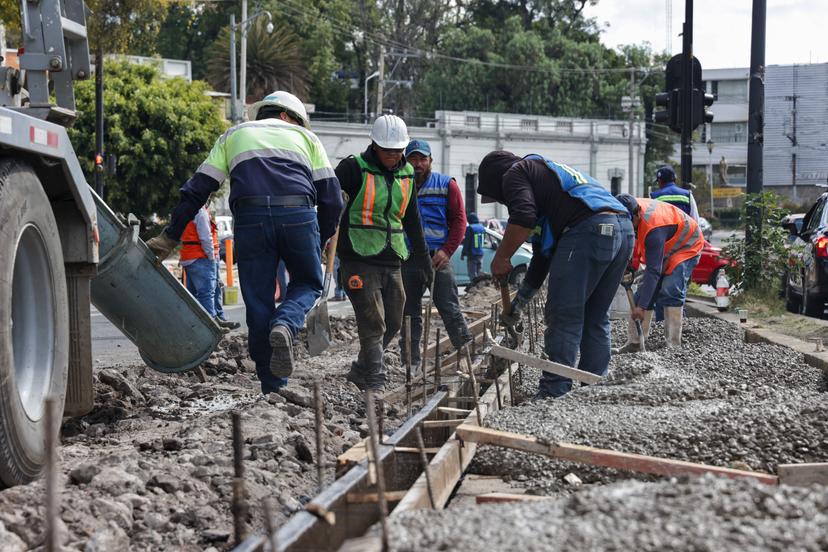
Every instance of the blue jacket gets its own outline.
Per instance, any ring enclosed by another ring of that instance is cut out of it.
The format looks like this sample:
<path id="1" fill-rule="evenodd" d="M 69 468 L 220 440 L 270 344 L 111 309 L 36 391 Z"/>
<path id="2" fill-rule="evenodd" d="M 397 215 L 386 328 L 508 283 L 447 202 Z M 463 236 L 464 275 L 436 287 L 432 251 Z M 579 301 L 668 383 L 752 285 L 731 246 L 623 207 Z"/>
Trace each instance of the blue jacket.
<path id="1" fill-rule="evenodd" d="M 591 211 L 599 212 L 608 210 L 626 214 L 627 210 L 616 198 L 595 179 L 563 164 L 556 163 L 536 154 L 531 154 L 524 158 L 544 161 L 548 168 L 556 173 L 560 180 L 562 189 L 572 197 L 581 200 Z M 536 234 L 533 240 L 541 246 L 542 253 L 546 256 L 551 255 L 555 242 L 555 238 L 551 230 L 547 217 L 539 217 L 536 229 Z"/>
<path id="2" fill-rule="evenodd" d="M 657 199 L 668 203 L 680 209 L 688 215 L 691 215 L 691 210 L 690 191 L 677 186 L 675 182 L 671 182 L 670 184 L 650 193 L 651 199 Z"/>
<path id="3" fill-rule="evenodd" d="M 462 258 L 469 257 L 482 257 L 484 253 L 484 244 L 485 230 L 482 224 L 478 223 L 469 224 L 467 227 L 463 247 Z"/>
<path id="4" fill-rule="evenodd" d="M 420 188 L 417 193 L 417 201 L 425 237 L 429 250 L 433 251 L 442 248 L 448 236 L 448 227 L 447 212 L 449 188 L 451 177 L 432 171 L 429 178 Z"/>

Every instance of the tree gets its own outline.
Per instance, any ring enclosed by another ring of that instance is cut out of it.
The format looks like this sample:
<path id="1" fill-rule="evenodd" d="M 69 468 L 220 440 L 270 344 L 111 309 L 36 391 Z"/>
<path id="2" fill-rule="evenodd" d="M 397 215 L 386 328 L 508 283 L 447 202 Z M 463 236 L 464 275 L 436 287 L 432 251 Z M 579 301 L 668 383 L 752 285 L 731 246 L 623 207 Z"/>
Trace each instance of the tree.
<path id="1" fill-rule="evenodd" d="M 177 199 L 177 191 L 199 166 L 225 127 L 219 108 L 205 93 L 208 88 L 204 82 L 189 83 L 182 78 L 166 79 L 156 67 L 132 64 L 122 61 L 114 61 L 107 64 L 107 80 L 105 88 L 107 153 L 117 156 L 117 175 L 106 180 L 106 201 L 117 212 L 131 212 L 145 220 L 155 213 L 168 213 Z M 91 179 L 94 166 L 94 81 L 76 82 L 76 98 L 80 115 L 74 126 L 67 130 L 87 178 Z"/>
<path id="2" fill-rule="evenodd" d="M 298 37 L 284 21 L 276 19 L 272 33 L 266 32 L 267 20 L 260 16 L 249 28 L 247 38 L 247 96 L 255 101 L 275 90 L 286 90 L 295 94 L 301 98 L 307 97 L 308 88 L 307 75 L 301 54 Z M 223 30 L 211 48 L 210 60 L 208 64 L 207 79 L 218 91 L 230 92 L 230 58 L 229 45 L 230 33 L 229 26 Z M 240 51 L 237 45 L 237 56 Z"/>
<path id="3" fill-rule="evenodd" d="M 129 52 L 131 48 L 136 50 L 151 48 L 158 34 L 169 4 L 169 0 L 85 0 L 91 12 L 87 17 L 87 23 L 90 47 L 96 50 L 102 50 L 105 54 Z"/>

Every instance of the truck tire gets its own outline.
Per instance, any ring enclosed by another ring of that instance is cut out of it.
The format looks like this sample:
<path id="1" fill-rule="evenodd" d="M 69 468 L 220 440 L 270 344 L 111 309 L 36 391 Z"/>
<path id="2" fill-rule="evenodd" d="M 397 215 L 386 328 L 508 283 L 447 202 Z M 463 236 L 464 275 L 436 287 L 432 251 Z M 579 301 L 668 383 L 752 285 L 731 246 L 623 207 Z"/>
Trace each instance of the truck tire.
<path id="1" fill-rule="evenodd" d="M 69 347 L 69 316 L 66 278 L 58 229 L 49 200 L 34 170 L 24 162 L 3 158 L 0 162 L 0 260 L 0 336 L 0 488 L 29 482 L 38 477 L 44 464 L 45 399 L 50 396 L 56 399 L 58 412 L 63 413 L 67 380 Z"/>

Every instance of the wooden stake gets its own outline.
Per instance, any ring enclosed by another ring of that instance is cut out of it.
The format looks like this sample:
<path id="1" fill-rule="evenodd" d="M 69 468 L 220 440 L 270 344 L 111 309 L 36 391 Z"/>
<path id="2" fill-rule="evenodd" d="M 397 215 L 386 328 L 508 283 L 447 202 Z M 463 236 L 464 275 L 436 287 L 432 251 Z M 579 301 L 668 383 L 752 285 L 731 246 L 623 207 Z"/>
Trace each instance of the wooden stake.
<path id="1" fill-rule="evenodd" d="M 263 500 L 263 504 L 264 518 L 268 541 L 271 552 L 278 552 L 278 540 L 277 533 L 273 524 L 273 512 L 274 510 L 271 497 L 265 497 Z"/>
<path id="2" fill-rule="evenodd" d="M 507 365 L 508 377 L 510 392 L 510 406 L 516 406 L 514 398 L 515 394 L 513 378 L 512 369 L 512 363 L 508 361 Z"/>
<path id="3" fill-rule="evenodd" d="M 543 441 L 535 437 L 464 424 L 456 428 L 456 433 L 459 438 L 479 444 L 488 444 L 543 455 L 562 460 L 629 471 L 668 476 L 703 475 L 708 473 L 735 479 L 752 479 L 766 484 L 778 485 L 779 477 L 765 473 L 746 471 L 662 458 L 616 451 L 566 443 Z"/>
<path id="4" fill-rule="evenodd" d="M 58 552 L 60 548 L 59 530 L 58 523 L 59 511 L 57 461 L 58 419 L 57 402 L 54 396 L 48 396 L 45 400 L 44 407 L 45 455 L 45 489 L 46 493 L 45 502 L 46 513 L 45 526 L 45 536 L 44 549 L 48 552 Z"/>
<path id="5" fill-rule="evenodd" d="M 472 382 L 473 394 L 475 401 L 475 409 L 478 425 L 482 426 L 482 417 L 479 404 L 479 396 L 480 394 L 478 385 L 473 368 L 470 355 L 466 346 L 463 347 L 468 368 L 469 375 Z"/>
<path id="6" fill-rule="evenodd" d="M 412 399 L 411 395 L 412 387 L 411 380 L 412 376 L 411 367 L 411 320 L 410 316 L 406 316 L 404 320 L 404 335 L 406 354 L 405 362 L 406 368 L 406 400 L 407 418 L 410 418 L 412 413 Z"/>
<path id="7" fill-rule="evenodd" d="M 248 511 L 244 479 L 243 448 L 243 440 L 241 424 L 241 414 L 237 411 L 233 411 L 231 415 L 232 417 L 232 433 L 234 469 L 233 490 L 231 511 L 233 516 L 235 541 L 237 546 L 241 544 L 245 537 L 246 530 L 245 523 Z"/>
<path id="8" fill-rule="evenodd" d="M 316 380 L 313 384 L 315 412 L 316 440 L 317 488 L 317 494 L 321 493 L 324 488 L 324 469 L 323 458 L 324 454 L 323 441 L 323 405 L 320 381 Z"/>
<path id="9" fill-rule="evenodd" d="M 425 477 L 429 499 L 432 509 L 436 509 L 436 505 L 435 503 L 429 470 L 429 465 L 425 450 L 425 446 L 422 434 L 421 428 L 417 426 L 416 431 L 417 444 L 420 451 L 420 459 Z"/>
<path id="10" fill-rule="evenodd" d="M 369 441 L 376 472 L 376 484 L 378 496 L 378 503 L 382 534 L 382 547 L 383 551 L 387 551 L 389 547 L 387 520 L 388 511 L 385 496 L 385 483 L 383 475 L 383 468 L 379 453 L 379 444 L 377 436 L 377 429 L 375 417 L 375 409 L 374 400 L 372 392 L 369 389 L 366 393 L 366 399 L 367 419 L 370 437 Z"/>

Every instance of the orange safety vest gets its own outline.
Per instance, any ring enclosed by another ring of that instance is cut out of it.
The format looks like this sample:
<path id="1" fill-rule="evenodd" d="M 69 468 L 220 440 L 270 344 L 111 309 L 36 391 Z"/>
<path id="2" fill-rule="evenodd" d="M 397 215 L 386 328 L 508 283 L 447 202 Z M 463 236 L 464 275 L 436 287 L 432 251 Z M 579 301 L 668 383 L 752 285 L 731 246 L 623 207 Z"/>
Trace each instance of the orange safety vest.
<path id="1" fill-rule="evenodd" d="M 700 254 L 704 245 L 704 239 L 697 222 L 675 206 L 659 200 L 636 198 L 640 209 L 639 215 L 640 219 L 636 232 L 636 241 L 632 260 L 633 268 L 637 269 L 640 264 L 645 264 L 645 240 L 651 230 L 660 227 L 676 225 L 677 229 L 674 235 L 664 245 L 664 267 L 663 274 L 670 275 L 677 265 Z"/>
<path id="2" fill-rule="evenodd" d="M 181 238 L 182 244 L 180 252 L 180 261 L 192 260 L 202 258 L 208 258 L 201 245 L 198 234 L 195 220 L 191 220 L 186 226 Z M 214 249 L 214 258 L 218 260 L 218 247 L 217 226 L 211 217 L 210 223 L 213 247 Z"/>

